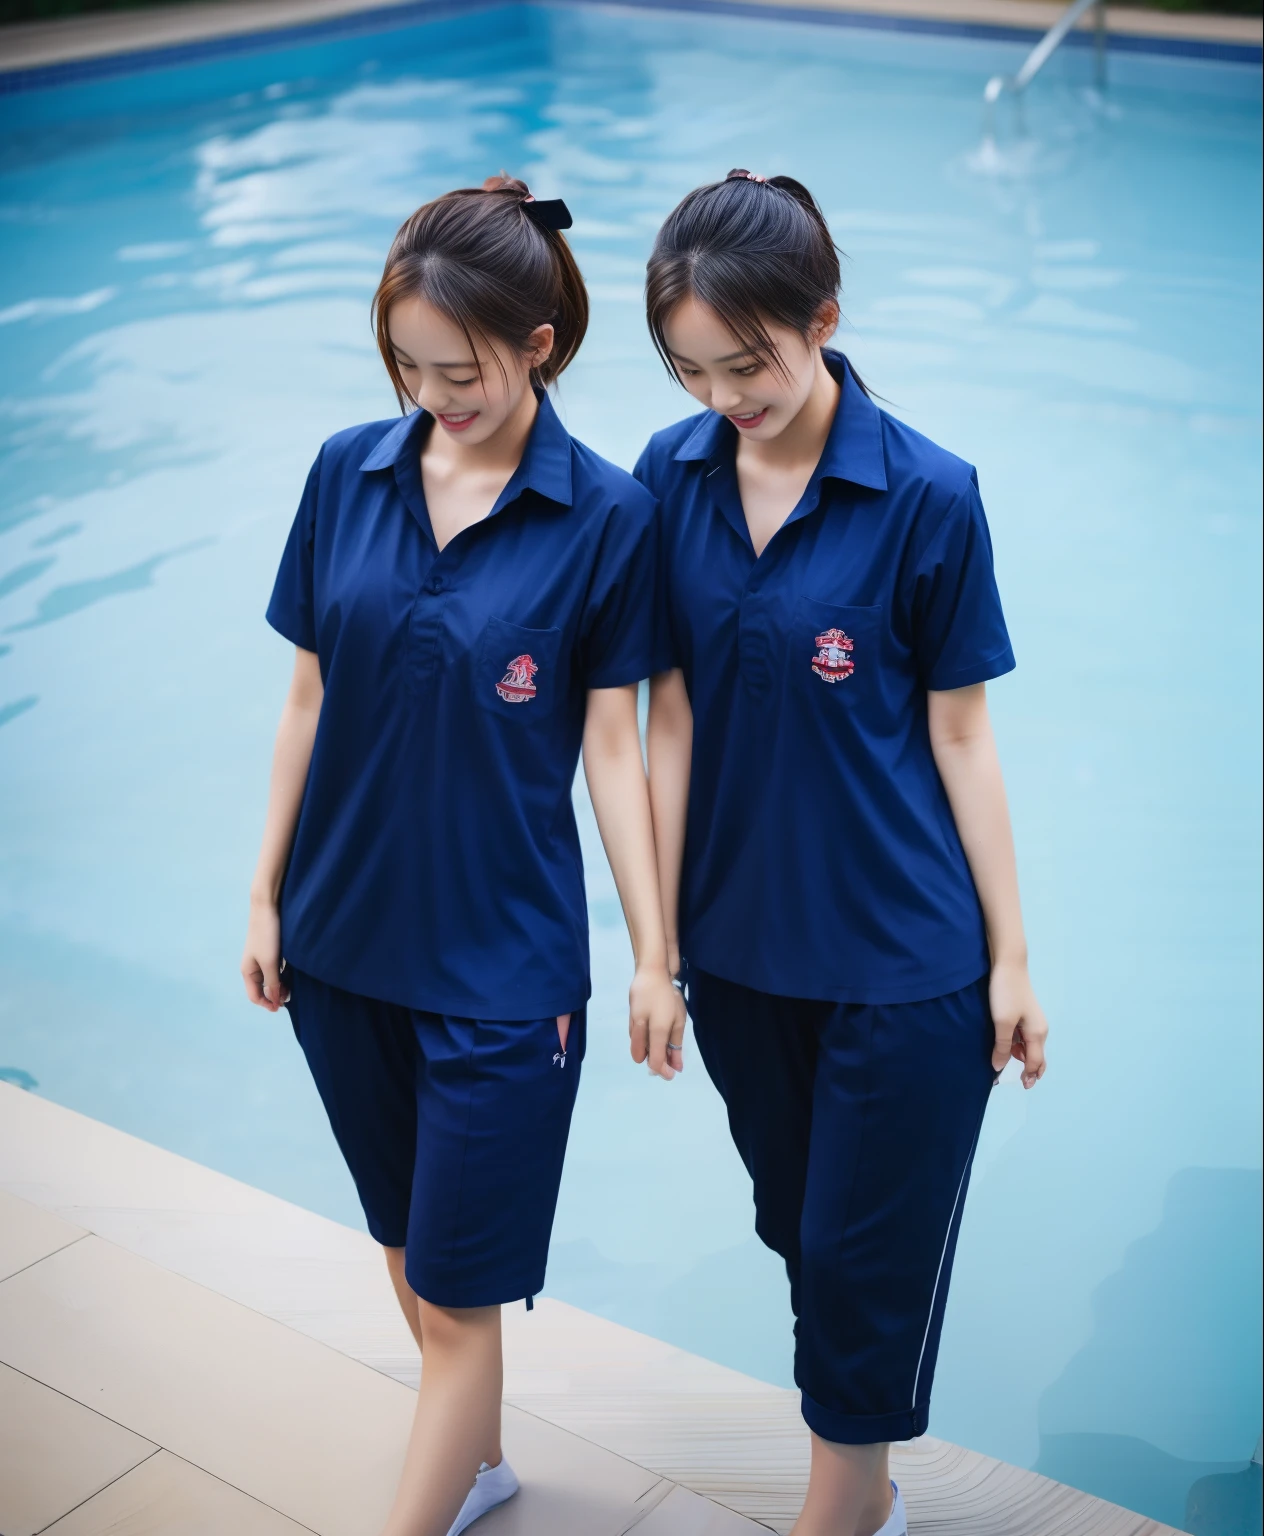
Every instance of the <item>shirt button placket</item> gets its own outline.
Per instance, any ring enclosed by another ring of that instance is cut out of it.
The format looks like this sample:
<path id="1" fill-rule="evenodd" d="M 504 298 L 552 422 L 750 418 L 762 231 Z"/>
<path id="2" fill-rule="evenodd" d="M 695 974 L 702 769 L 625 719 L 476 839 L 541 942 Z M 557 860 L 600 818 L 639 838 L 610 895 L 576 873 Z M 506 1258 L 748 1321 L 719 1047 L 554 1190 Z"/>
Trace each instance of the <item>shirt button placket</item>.
<path id="1" fill-rule="evenodd" d="M 425 691 L 437 672 L 441 651 L 444 599 L 448 584 L 442 573 L 432 573 L 423 583 L 419 594 L 414 603 L 410 621 L 409 672 L 415 688 L 419 693 Z"/>
<path id="2" fill-rule="evenodd" d="M 738 655 L 740 672 L 744 686 L 751 695 L 758 698 L 769 692 L 772 680 L 768 638 L 761 627 L 766 606 L 762 600 L 753 576 L 743 593 L 739 613 Z"/>

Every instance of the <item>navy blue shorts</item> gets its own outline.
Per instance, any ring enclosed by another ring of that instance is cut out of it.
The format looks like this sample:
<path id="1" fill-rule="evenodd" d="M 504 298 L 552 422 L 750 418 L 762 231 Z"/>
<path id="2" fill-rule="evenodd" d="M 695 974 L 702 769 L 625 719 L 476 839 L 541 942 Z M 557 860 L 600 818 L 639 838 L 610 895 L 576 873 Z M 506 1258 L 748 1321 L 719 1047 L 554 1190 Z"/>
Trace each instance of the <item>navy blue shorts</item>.
<path id="1" fill-rule="evenodd" d="M 823 1439 L 853 1445 L 905 1440 L 925 1433 L 942 1319 L 972 1158 L 995 1075 L 990 1061 L 994 1038 L 986 978 L 952 994 L 924 1002 L 860 1005 L 801 1000 L 758 992 L 692 969 L 686 989 L 695 1035 L 705 1066 L 725 1102 L 732 1136 L 753 1182 L 757 1234 L 786 1261 L 795 1318 L 795 1373 L 805 1421 Z"/>
<path id="2" fill-rule="evenodd" d="M 359 1195 L 371 1235 L 384 1246 L 405 1249 L 407 1282 L 418 1296 L 435 1305 L 461 1309 L 531 1298 L 542 1289 L 569 1128 L 585 1047 L 585 1011 L 573 1014 L 563 1052 L 557 1017 L 524 1021 L 482 1021 L 429 1013 L 354 995 L 289 968 L 291 1020 Z"/>

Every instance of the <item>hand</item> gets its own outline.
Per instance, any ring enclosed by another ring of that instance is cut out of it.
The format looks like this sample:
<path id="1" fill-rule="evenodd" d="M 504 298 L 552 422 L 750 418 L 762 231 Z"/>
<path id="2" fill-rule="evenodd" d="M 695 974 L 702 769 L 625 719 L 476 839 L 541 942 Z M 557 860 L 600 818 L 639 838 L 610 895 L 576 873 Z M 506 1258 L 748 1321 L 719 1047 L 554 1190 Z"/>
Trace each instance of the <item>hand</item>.
<path id="1" fill-rule="evenodd" d="M 274 1013 L 289 1000 L 289 989 L 281 984 L 280 931 L 279 913 L 275 903 L 252 900 L 246 942 L 240 968 L 249 1001 Z"/>
<path id="2" fill-rule="evenodd" d="M 1031 1089 L 1043 1076 L 1046 1069 L 1045 1049 L 1048 1027 L 1044 1014 L 1036 998 L 1025 963 L 999 961 L 992 968 L 989 989 L 990 1008 L 995 1030 L 995 1042 L 992 1059 L 993 1069 L 999 1073 L 1012 1057 L 1023 1064 L 1022 1082 L 1024 1089 Z"/>
<path id="3" fill-rule="evenodd" d="M 679 978 L 681 967 L 681 956 L 679 944 L 676 940 L 668 940 L 668 958 L 667 967 L 669 976 L 673 981 Z"/>
<path id="4" fill-rule="evenodd" d="M 684 1067 L 682 1045 L 686 1019 L 684 1000 L 664 966 L 651 969 L 637 969 L 629 993 L 629 1033 L 632 1058 L 637 1064 L 648 1061 L 650 1072 L 670 1081 Z"/>

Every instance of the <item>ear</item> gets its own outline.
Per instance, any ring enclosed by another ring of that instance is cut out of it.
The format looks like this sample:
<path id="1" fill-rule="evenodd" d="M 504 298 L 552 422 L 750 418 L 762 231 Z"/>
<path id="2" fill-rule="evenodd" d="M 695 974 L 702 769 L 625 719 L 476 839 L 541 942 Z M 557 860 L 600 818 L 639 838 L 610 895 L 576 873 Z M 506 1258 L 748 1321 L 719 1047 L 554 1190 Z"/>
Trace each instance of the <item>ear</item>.
<path id="1" fill-rule="evenodd" d="M 536 328 L 530 335 L 527 342 L 527 360 L 531 368 L 538 368 L 548 359 L 553 349 L 555 337 L 555 330 L 553 324 L 547 323 Z"/>
<path id="2" fill-rule="evenodd" d="M 835 335 L 840 319 L 840 309 L 836 300 L 831 299 L 823 303 L 818 311 L 812 327 L 811 338 L 815 345 L 823 346 Z"/>

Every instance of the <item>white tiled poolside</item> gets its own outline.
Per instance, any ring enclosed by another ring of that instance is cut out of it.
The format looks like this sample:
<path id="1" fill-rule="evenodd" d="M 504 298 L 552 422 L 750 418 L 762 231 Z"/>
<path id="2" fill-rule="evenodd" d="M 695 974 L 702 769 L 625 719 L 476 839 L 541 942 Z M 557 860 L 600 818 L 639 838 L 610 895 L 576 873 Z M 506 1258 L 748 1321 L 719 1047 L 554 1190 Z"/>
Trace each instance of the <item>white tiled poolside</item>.
<path id="1" fill-rule="evenodd" d="M 0 1531 L 5 1536 L 140 1536 L 275 1536 L 309 1530 L 324 1536 L 374 1536 L 387 1507 L 407 1434 L 419 1362 L 370 1238 L 13 1087 L 0 1084 Z M 794 1395 L 555 1301 L 541 1299 L 533 1312 L 506 1310 L 505 1444 L 523 1483 L 521 1495 L 477 1526 L 478 1536 L 728 1536 L 790 1528 L 805 1486 L 808 1448 Z M 1159 1536 L 1168 1528 L 1036 1476 L 928 1437 L 898 1450 L 897 1470 L 918 1536 Z"/>

